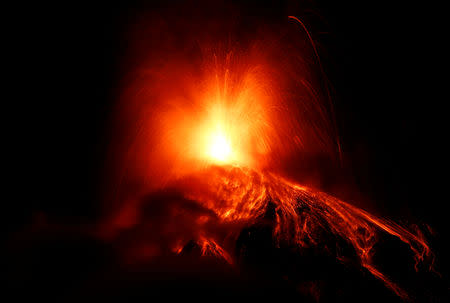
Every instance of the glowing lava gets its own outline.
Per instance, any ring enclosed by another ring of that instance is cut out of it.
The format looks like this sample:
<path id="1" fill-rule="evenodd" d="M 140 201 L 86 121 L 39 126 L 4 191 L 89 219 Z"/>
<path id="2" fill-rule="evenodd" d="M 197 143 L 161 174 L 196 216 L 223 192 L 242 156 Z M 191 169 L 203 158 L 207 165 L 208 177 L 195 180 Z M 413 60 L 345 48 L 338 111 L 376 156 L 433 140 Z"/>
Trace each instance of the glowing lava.
<path id="1" fill-rule="evenodd" d="M 323 241 L 320 237 L 321 232 L 325 231 L 345 241 L 352 246 L 359 259 L 360 265 L 381 280 L 400 297 L 408 300 L 408 294 L 387 276 L 378 269 L 372 259 L 377 238 L 382 233 L 386 233 L 399 239 L 410 247 L 416 262 L 416 271 L 419 263 L 434 258 L 432 253 L 421 233 L 417 234 L 393 222 L 376 217 L 347 203 L 318 190 L 293 183 L 277 175 L 270 173 L 263 173 L 252 169 L 233 166 L 213 166 L 206 170 L 178 181 L 175 187 L 181 189 L 187 199 L 197 202 L 218 217 L 220 224 L 231 224 L 243 227 L 251 225 L 263 217 L 272 203 L 274 209 L 273 238 L 276 243 L 289 243 L 300 248 L 323 245 Z M 201 237 L 197 240 L 202 247 L 209 247 L 208 252 L 231 263 L 229 254 L 218 244 L 217 235 L 207 229 L 200 227 Z M 241 228 L 229 229 L 227 238 L 237 238 Z M 336 259 L 344 259 L 347 257 L 337 254 Z"/>

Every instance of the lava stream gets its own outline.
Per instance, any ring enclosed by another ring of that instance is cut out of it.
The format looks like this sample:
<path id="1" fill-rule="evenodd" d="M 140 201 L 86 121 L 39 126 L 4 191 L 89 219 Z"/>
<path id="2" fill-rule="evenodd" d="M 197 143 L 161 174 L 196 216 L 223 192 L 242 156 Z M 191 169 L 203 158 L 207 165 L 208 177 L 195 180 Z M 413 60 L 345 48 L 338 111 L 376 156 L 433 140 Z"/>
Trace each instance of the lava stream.
<path id="1" fill-rule="evenodd" d="M 407 299 L 408 294 L 376 268 L 372 261 L 373 247 L 377 240 L 377 234 L 381 231 L 396 237 L 403 242 L 409 245 L 414 254 L 416 262 L 416 269 L 419 262 L 433 258 L 432 253 L 428 245 L 421 235 L 417 235 L 395 223 L 379 218 L 327 194 L 317 190 L 299 185 L 273 174 L 236 166 L 214 166 L 199 173 L 180 180 L 176 186 L 181 189 L 187 199 L 196 201 L 206 208 L 214 212 L 223 224 L 230 223 L 246 226 L 250 225 L 265 214 L 269 203 L 275 204 L 275 225 L 273 229 L 273 237 L 276 242 L 285 241 L 300 247 L 315 245 L 321 241 L 318 232 L 318 228 L 325 228 L 336 236 L 348 242 L 354 249 L 362 266 L 375 276 L 380 279 L 400 297 Z M 231 263 L 229 254 L 223 250 L 215 240 L 203 237 L 199 241 L 202 247 L 203 254 L 216 255 Z M 201 232 L 207 234 L 206 230 Z"/>

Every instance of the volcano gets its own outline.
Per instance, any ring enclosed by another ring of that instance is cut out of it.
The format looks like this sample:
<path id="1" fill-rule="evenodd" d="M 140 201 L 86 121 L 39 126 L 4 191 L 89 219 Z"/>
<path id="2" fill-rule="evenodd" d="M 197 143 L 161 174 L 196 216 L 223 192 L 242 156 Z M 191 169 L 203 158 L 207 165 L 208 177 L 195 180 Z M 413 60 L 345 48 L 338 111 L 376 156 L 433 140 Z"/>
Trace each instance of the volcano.
<path id="1" fill-rule="evenodd" d="M 426 27 L 399 5 L 397 21 L 387 22 L 393 3 L 361 9 L 359 2 L 325 4 L 320 1 L 211 1 L 129 2 L 119 5 L 80 6 L 80 13 L 71 6 L 53 15 L 58 19 L 37 31 L 32 44 L 46 48 L 23 55 L 38 63 L 42 77 L 32 77 L 39 89 L 30 89 L 25 107 L 21 102 L 13 125 L 25 127 L 16 140 L 22 143 L 24 169 L 18 169 L 19 189 L 13 194 L 28 192 L 17 205 L 23 215 L 17 220 L 7 212 L 14 231 L 9 243 L 6 263 L 14 297 L 38 296 L 59 302 L 102 301 L 112 302 L 175 301 L 316 302 L 435 302 L 449 289 L 436 269 L 447 261 L 438 240 L 447 223 L 440 198 L 437 174 L 429 168 L 442 168 L 436 152 L 445 135 L 437 135 L 442 128 L 424 121 L 423 108 L 434 108 L 429 120 L 435 121 L 437 104 L 423 106 L 436 85 L 424 86 L 424 75 L 433 75 L 420 65 L 426 49 L 434 57 L 434 49 L 420 44 L 416 29 L 407 31 L 404 26 Z M 52 29 L 56 31 L 46 43 L 38 40 Z M 36 95 L 44 89 L 43 102 L 36 102 Z M 38 14 L 30 29 L 45 19 Z M 414 33 L 410 43 L 402 44 L 408 33 Z M 58 25 L 71 13 L 66 28 Z M 433 222 L 437 213 L 445 218 L 440 222 Z M 323 17 L 317 5 L 326 9 Z M 411 101 L 420 101 L 416 109 Z"/>
<path id="2" fill-rule="evenodd" d="M 285 16 L 284 21 L 257 33 L 239 28 L 228 18 L 212 21 L 207 17 L 202 22 L 219 26 L 224 32 L 196 28 L 200 21 L 192 23 L 178 18 L 171 22 L 165 37 L 156 48 L 150 47 L 141 41 L 153 41 L 162 33 L 146 21 L 138 27 L 143 39 L 135 38 L 136 44 L 129 47 L 143 56 L 117 103 L 115 124 L 112 133 L 114 144 L 111 148 L 115 155 L 111 163 L 110 190 L 106 196 L 107 215 L 99 228 L 101 237 L 114 242 L 125 263 L 137 264 L 162 257 L 192 254 L 216 259 L 236 269 L 244 268 L 253 250 L 262 255 L 279 247 L 293 253 L 327 256 L 341 264 L 360 269 L 377 279 L 402 300 L 409 300 L 409 294 L 375 262 L 379 239 L 387 238 L 410 250 L 404 254 L 413 269 L 432 269 L 434 256 L 421 230 L 413 227 L 406 228 L 388 220 L 380 218 L 311 186 L 304 185 L 288 173 L 296 165 L 309 165 L 312 154 L 338 163 L 341 149 L 329 86 L 323 81 L 324 73 L 314 40 L 302 20 L 294 16 Z M 250 248 L 254 237 L 259 238 L 260 233 L 266 235 L 261 240 L 266 246 L 259 249 Z M 292 274 L 280 274 L 288 281 L 296 281 Z M 165 22 L 155 16 L 151 23 Z M 300 168 L 300 174 L 309 175 Z"/>

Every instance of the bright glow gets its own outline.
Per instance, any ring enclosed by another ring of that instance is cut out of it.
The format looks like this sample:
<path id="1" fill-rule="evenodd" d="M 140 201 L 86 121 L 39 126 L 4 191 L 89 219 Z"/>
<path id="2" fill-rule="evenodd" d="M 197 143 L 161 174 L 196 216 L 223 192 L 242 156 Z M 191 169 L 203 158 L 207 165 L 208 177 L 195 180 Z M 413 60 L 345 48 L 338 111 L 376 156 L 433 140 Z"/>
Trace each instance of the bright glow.
<path id="1" fill-rule="evenodd" d="M 210 144 L 209 151 L 209 157 L 210 157 L 216 161 L 223 163 L 228 162 L 231 160 L 231 147 L 230 143 L 227 139 L 224 134 L 220 133 L 217 133 L 212 136 L 211 146 Z"/>
<path id="2" fill-rule="evenodd" d="M 251 152 L 249 148 L 249 140 L 252 136 L 249 131 L 250 123 L 242 114 L 236 114 L 236 110 L 234 104 L 227 104 L 222 100 L 217 101 L 218 98 L 209 98 L 214 101 L 205 106 L 204 118 L 199 121 L 195 121 L 198 125 L 193 131 L 194 136 L 190 139 L 186 140 L 188 146 L 192 147 L 192 153 L 196 159 L 198 159 L 205 163 L 217 165 L 250 165 L 250 160 Z"/>

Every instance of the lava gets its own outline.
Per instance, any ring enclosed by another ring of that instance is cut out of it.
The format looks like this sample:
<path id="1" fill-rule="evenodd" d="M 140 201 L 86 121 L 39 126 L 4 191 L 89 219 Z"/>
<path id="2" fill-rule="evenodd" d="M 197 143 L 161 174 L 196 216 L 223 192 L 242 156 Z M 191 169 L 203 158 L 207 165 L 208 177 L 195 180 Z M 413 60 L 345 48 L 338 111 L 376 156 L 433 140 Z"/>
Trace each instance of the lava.
<path id="1" fill-rule="evenodd" d="M 372 261 L 373 249 L 379 233 L 384 232 L 396 237 L 401 241 L 409 245 L 414 254 L 416 262 L 416 268 L 419 263 L 433 258 L 431 250 L 423 237 L 393 222 L 376 217 L 368 213 L 323 192 L 296 184 L 271 173 L 264 173 L 245 168 L 234 166 L 216 166 L 178 182 L 177 188 L 182 188 L 187 198 L 197 201 L 207 209 L 212 210 L 223 223 L 232 222 L 241 226 L 248 226 L 264 215 L 270 202 L 275 205 L 275 223 L 273 229 L 273 237 L 276 242 L 284 241 L 300 247 L 315 245 L 321 242 L 318 229 L 323 228 L 352 245 L 359 258 L 361 265 L 382 281 L 398 295 L 405 299 L 408 297 L 407 293 L 376 268 Z M 228 260 L 229 256 L 216 249 L 217 254 Z"/>

